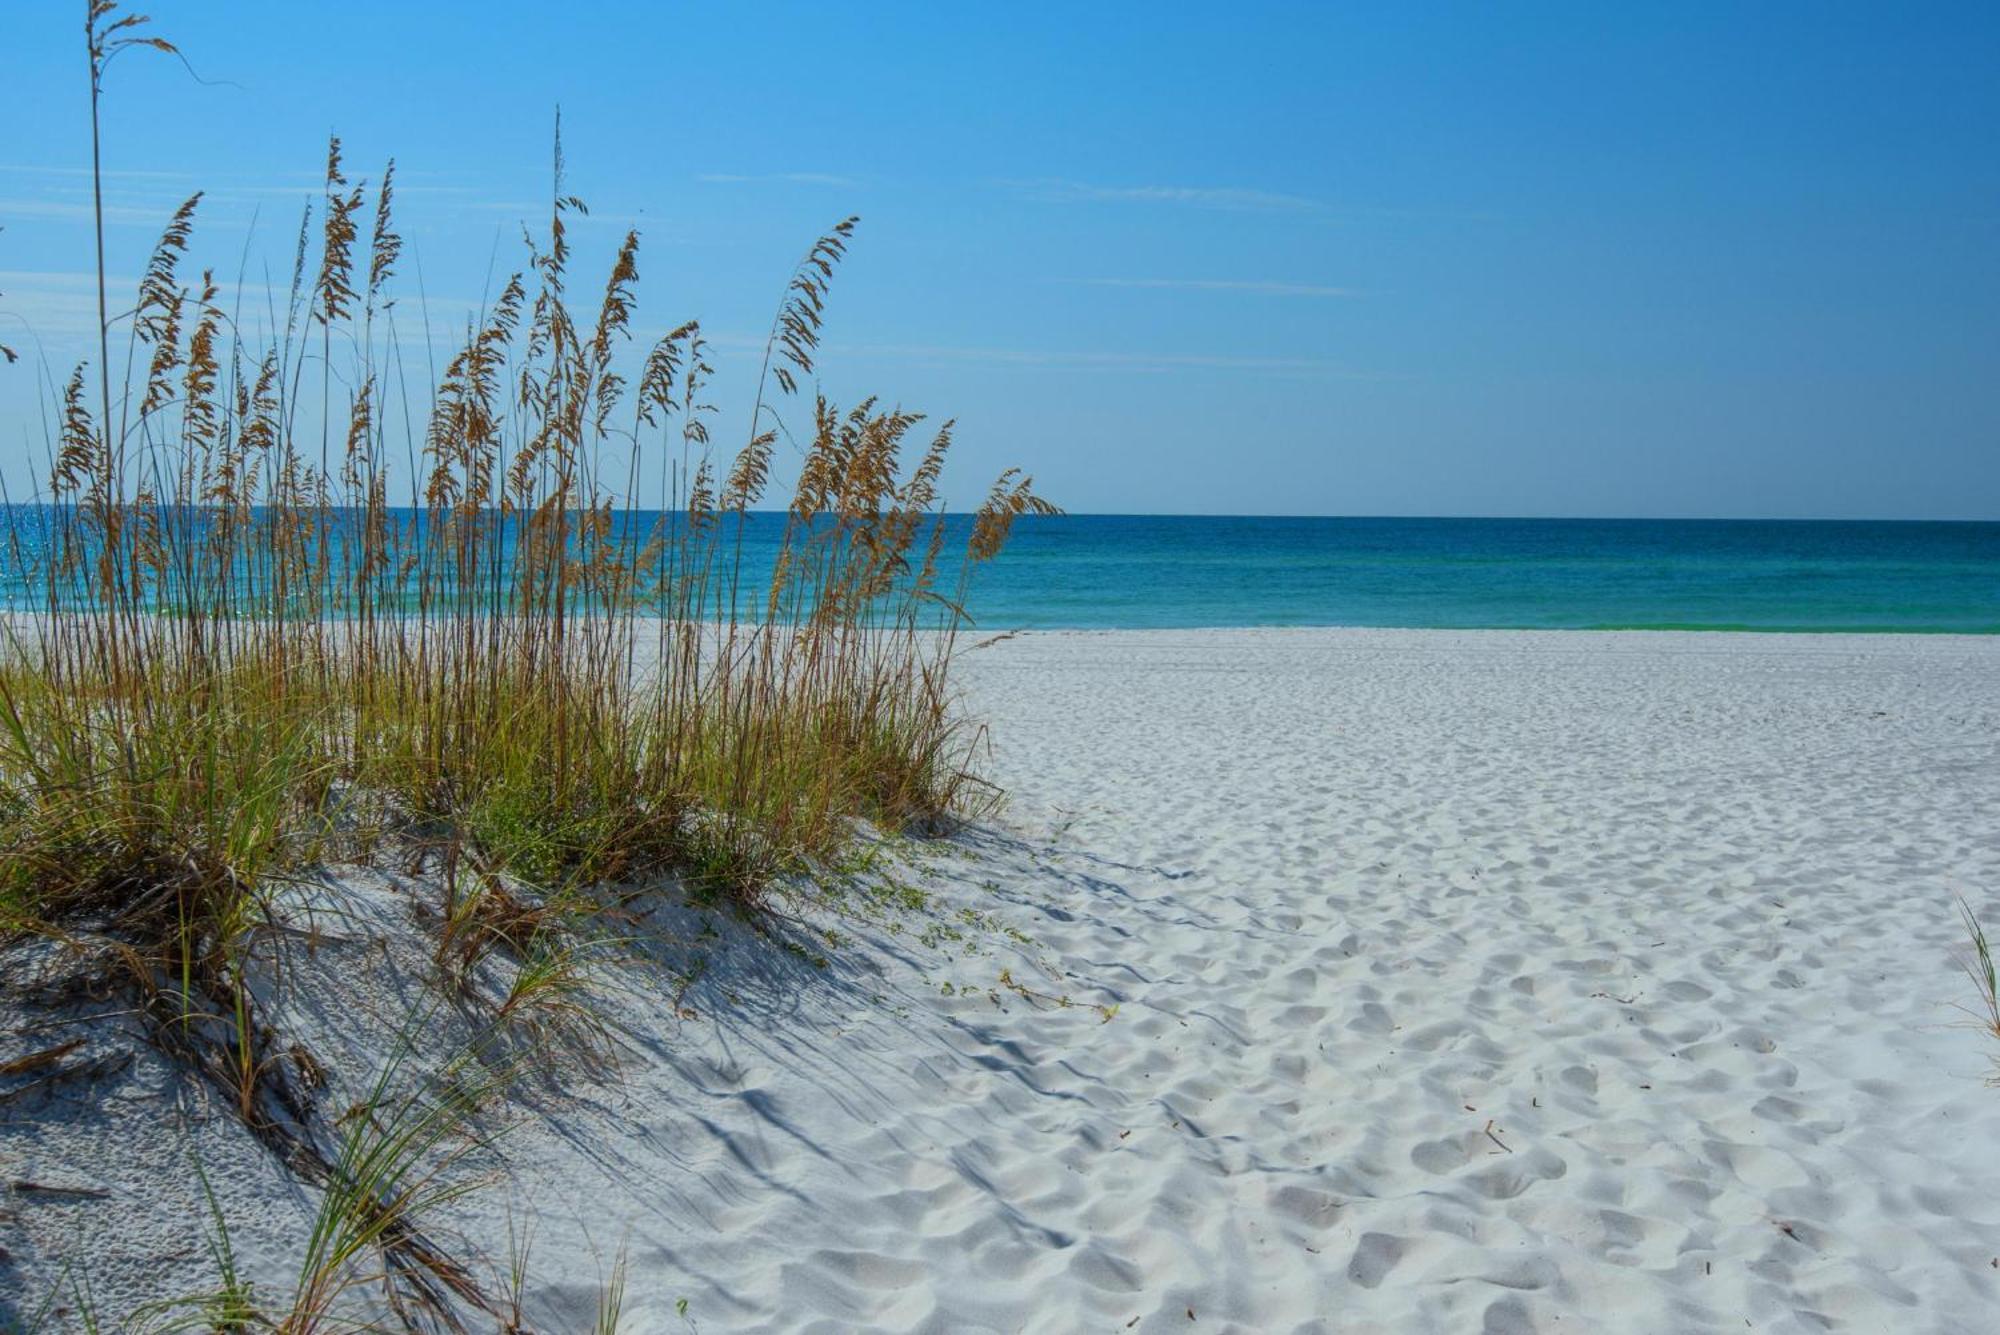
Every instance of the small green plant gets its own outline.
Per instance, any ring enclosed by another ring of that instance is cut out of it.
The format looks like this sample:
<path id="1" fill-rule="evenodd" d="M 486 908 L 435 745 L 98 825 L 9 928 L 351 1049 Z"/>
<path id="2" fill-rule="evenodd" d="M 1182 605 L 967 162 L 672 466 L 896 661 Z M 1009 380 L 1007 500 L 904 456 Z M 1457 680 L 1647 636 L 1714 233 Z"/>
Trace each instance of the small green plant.
<path id="1" fill-rule="evenodd" d="M 327 1172 L 320 1207 L 315 1215 L 289 1312 L 276 1326 L 285 1335 L 310 1335 L 341 1328 L 334 1315 L 337 1302 L 350 1288 L 374 1276 L 361 1262 L 368 1256 L 382 1257 L 380 1276 L 392 1307 L 410 1324 L 416 1309 L 448 1314 L 453 1296 L 484 1308 L 487 1304 L 468 1272 L 428 1240 L 418 1228 L 422 1215 L 477 1188 L 478 1182 L 449 1172 L 465 1154 L 465 1144 L 453 1143 L 464 1121 L 505 1076 L 469 1075 L 470 1063 L 462 1062 L 437 1080 L 432 1096 L 395 1093 L 395 1083 L 410 1050 L 407 1038 L 379 1071 L 361 1103 L 348 1111 L 338 1152 Z"/>
<path id="2" fill-rule="evenodd" d="M 596 1055 L 608 1054 L 613 1044 L 612 1027 L 597 997 L 599 970 L 613 944 L 607 939 L 585 937 L 579 923 L 558 921 L 542 926 L 531 936 L 495 1017 L 500 1024 L 525 1031 L 550 1050 L 584 1051 Z"/>
<path id="3" fill-rule="evenodd" d="M 216 1287 L 206 1292 L 144 1307 L 134 1314 L 134 1325 L 150 1332 L 196 1330 L 218 1335 L 246 1335 L 251 1331 L 267 1329 L 270 1323 L 258 1309 L 249 1281 L 241 1274 L 230 1237 L 227 1219 L 199 1156 L 191 1143 L 188 1157 L 201 1190 L 205 1214 L 205 1240 L 219 1277 Z"/>
<path id="4" fill-rule="evenodd" d="M 81 1297 L 85 1290 L 77 1285 L 74 1261 L 66 1264 L 43 1298 L 41 1304 L 21 1323 L 4 1327 L 5 1335 L 41 1335 L 51 1317 L 58 1313 L 63 1292 L 69 1287 Z M 85 1305 L 84 1312 L 90 1311 Z"/>
<path id="5" fill-rule="evenodd" d="M 628 1252 L 622 1244 L 613 1262 L 611 1273 L 601 1286 L 592 1335 L 617 1335 L 621 1320 L 627 1279 Z"/>
<path id="6" fill-rule="evenodd" d="M 524 1301 L 531 1271 L 530 1260 L 533 1247 L 534 1226 L 532 1218 L 525 1224 L 519 1224 L 510 1208 L 508 1215 L 508 1252 L 504 1302 L 505 1309 L 501 1319 L 501 1335 L 531 1335 L 525 1323 Z"/>
<path id="7" fill-rule="evenodd" d="M 1978 999 L 1978 1008 L 1962 1007 L 1991 1041 L 2000 1046 L 2000 971 L 1997 971 L 1991 947 L 1981 924 L 1964 899 L 1960 898 L 1957 905 L 1968 936 L 1968 949 L 1960 955 L 1960 966 L 1974 986 Z M 2000 1052 L 1996 1052 L 1991 1082 L 2000 1086 Z"/>

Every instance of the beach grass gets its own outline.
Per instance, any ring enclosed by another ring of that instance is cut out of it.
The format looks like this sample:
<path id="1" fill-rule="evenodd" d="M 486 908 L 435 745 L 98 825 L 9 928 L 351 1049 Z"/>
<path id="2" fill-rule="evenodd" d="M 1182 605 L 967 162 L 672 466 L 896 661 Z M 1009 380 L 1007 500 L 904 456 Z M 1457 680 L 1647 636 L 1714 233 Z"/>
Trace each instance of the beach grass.
<path id="1" fill-rule="evenodd" d="M 712 442 L 709 347 L 695 321 L 635 344 L 640 237 L 628 232 L 600 283 L 580 296 L 568 231 L 585 206 L 563 184 L 559 127 L 552 201 L 540 232 L 427 390 L 406 356 L 393 287 L 402 256 L 391 163 L 371 187 L 351 178 L 338 138 L 328 146 L 321 193 L 302 219 L 284 303 L 253 319 L 208 270 L 188 276 L 202 196 L 174 211 L 124 315 L 108 297 L 100 229 L 98 357 L 69 374 L 54 405 L 46 492 L 8 506 L 0 558 L 32 601 L 0 622 L 0 941 L 34 934 L 101 948 L 167 1048 L 216 1080 L 252 1130 L 269 1130 L 263 1095 L 272 1033 L 245 975 L 276 882 L 330 860 L 401 859 L 445 872 L 436 947 L 441 979 L 501 950 L 519 962 L 497 1020 L 585 1043 L 596 1030 L 582 981 L 602 950 L 590 887 L 666 884 L 753 912 L 767 886 L 836 860 L 863 819 L 897 831 L 943 829 L 983 799 L 971 762 L 980 737 L 956 712 L 950 680 L 967 578 L 999 553 L 1019 515 L 1054 511 L 1016 470 L 1000 476 L 966 528 L 947 527 L 939 488 L 952 432 L 873 398 L 841 410 L 811 387 L 827 298 L 856 221 L 843 219 L 812 243 L 788 278 L 766 346 L 750 420 L 733 452 Z M 105 62 L 128 44 L 162 44 L 104 0 L 90 0 L 93 108 Z M 767 502 L 784 511 L 775 564 L 746 563 L 743 529 Z M 382 1221 L 328 1216 L 312 1244 L 339 1262 Z M 790 496 L 766 497 L 780 450 L 797 453 Z M 653 506 L 637 495 L 642 473 L 668 479 Z M 428 1153 L 429 1121 L 402 1138 Z M 113 374 L 113 334 L 124 340 L 123 377 Z"/>
<path id="2" fill-rule="evenodd" d="M 181 973 L 197 972 L 240 926 L 246 901 L 272 872 L 400 835 L 451 844 L 479 867 L 553 887 L 670 872 L 714 894 L 750 901 L 772 877 L 832 853 L 857 815 L 901 828 L 945 822 L 976 791 L 948 684 L 964 578 L 999 551 L 1014 516 L 1050 509 L 1016 473 L 997 482 L 960 553 L 947 553 L 938 489 L 951 426 L 934 432 L 911 467 L 902 458 L 922 418 L 867 401 L 844 413 L 815 395 L 809 427 L 793 434 L 778 412 L 811 373 L 829 284 L 854 228 L 849 218 L 815 241 L 793 274 L 773 326 L 746 444 L 728 461 L 710 448 L 706 346 L 696 323 L 679 325 L 627 366 L 640 243 L 628 233 L 589 315 L 573 309 L 567 225 L 582 205 L 558 184 L 547 228 L 424 400 L 413 394 L 388 326 L 401 243 L 393 222 L 393 164 L 370 196 L 349 178 L 335 139 L 276 336 L 253 346 L 210 273 L 182 281 L 201 196 L 173 214 L 122 328 L 131 377 L 114 391 L 107 365 L 77 367 L 62 394 L 47 497 L 9 511 L 6 560 L 35 603 L 8 619 L 0 680 L 0 818 L 7 851 L 0 902 L 14 927 L 101 915 L 170 952 Z M 782 429 L 802 452 L 773 573 L 745 570 L 741 527 L 763 498 Z M 644 452 L 667 457 L 672 505 L 643 523 L 632 490 Z"/>

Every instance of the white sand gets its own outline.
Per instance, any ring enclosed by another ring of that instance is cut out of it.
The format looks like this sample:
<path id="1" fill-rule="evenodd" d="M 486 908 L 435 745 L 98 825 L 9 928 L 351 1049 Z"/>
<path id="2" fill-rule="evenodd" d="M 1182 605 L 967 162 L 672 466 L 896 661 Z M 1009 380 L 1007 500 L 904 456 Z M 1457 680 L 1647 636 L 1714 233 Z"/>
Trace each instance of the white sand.
<path id="1" fill-rule="evenodd" d="M 1018 813 L 1067 808 L 1075 860 L 1118 884 L 1061 943 L 1066 961 L 1116 979 L 1128 994 L 1120 1023 L 1071 1064 L 1106 1116 L 1153 1125 L 1150 1165 L 1106 1164 L 1096 1190 L 1138 1285 L 1133 1308 L 1278 1330 L 1320 1318 L 1337 1330 L 1992 1330 L 2000 1322 L 2000 1092 L 1980 1086 L 1986 1054 L 1948 1005 L 1970 995 L 1947 960 L 1959 937 L 1951 892 L 2000 917 L 2000 642 L 1630 634 L 1278 632 L 1035 637 L 996 645 L 977 669 Z"/>
<path id="2" fill-rule="evenodd" d="M 810 955 L 831 926 L 844 937 L 824 970 L 735 926 L 662 910 L 658 920 L 709 961 L 679 1020 L 657 978 L 616 1002 L 630 1036 L 615 1080 L 569 1071 L 516 1096 L 508 1133 L 472 1160 L 496 1180 L 437 1219 L 436 1230 L 504 1264 L 508 1221 L 535 1221 L 536 1329 L 585 1330 L 599 1281 L 622 1244 L 630 1260 L 626 1329 L 1982 1332 L 2000 1328 L 2000 1090 L 1984 1087 L 1991 1051 L 1951 1007 L 1974 998 L 1950 960 L 1961 940 L 1954 891 L 2000 929 L 2000 639 L 1488 632 L 1235 631 L 1025 634 L 966 657 L 972 704 L 994 725 L 994 775 L 1015 794 L 1006 815 L 924 871 L 933 906 L 896 921 L 805 908 L 787 929 Z M 64 1258 L 85 1258 L 107 1308 L 211 1274 L 185 1199 L 162 1199 L 182 1142 L 162 1127 L 185 1090 L 138 1048 L 111 1101 L 0 1111 L 0 1176 L 97 1185 L 109 1199 L 0 1199 L 0 1317 L 26 1309 Z M 336 1068 L 331 1105 L 364 1078 L 424 962 L 384 877 L 351 876 L 348 945 L 323 948 L 290 1024 Z M 282 1293 L 311 1201 L 218 1113 L 193 1129 L 263 1292 Z M 338 991 L 366 959 L 388 970 L 350 999 Z M 426 1031 L 439 1050 L 469 1021 L 448 1013 Z M 0 1024 L 0 1061 L 32 1044 Z"/>

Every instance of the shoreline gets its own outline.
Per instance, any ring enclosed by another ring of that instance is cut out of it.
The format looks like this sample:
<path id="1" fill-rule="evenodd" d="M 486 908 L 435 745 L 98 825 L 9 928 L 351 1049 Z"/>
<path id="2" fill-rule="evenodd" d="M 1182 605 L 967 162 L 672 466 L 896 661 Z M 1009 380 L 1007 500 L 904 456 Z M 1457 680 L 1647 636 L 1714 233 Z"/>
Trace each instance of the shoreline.
<path id="1" fill-rule="evenodd" d="M 1753 628 L 1615 626 L 1587 627 L 1342 625 L 1288 624 L 1159 626 L 1024 626 L 997 632 L 987 627 L 972 627 L 960 632 L 962 639 L 979 640 L 998 634 L 1007 636 L 1227 634 L 1378 635 L 1451 636 L 1603 636 L 1756 638 L 1763 635 L 1782 640 L 1824 638 L 1869 643 L 1905 638 L 1926 642 L 1957 639 L 1975 643 L 2000 643 L 2000 632 L 1822 629 L 1772 630 Z"/>

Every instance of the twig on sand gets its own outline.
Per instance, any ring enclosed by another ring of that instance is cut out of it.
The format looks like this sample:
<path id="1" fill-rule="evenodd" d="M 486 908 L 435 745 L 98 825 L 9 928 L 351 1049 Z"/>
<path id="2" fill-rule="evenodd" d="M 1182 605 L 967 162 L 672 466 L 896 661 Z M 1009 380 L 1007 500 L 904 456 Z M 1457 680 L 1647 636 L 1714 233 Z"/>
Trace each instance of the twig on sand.
<path id="1" fill-rule="evenodd" d="M 1494 1130 L 1495 1123 L 1493 1119 L 1489 1119 L 1484 1129 L 1484 1134 L 1504 1151 L 1510 1154 L 1515 1152 L 1504 1142 Z"/>
<path id="2" fill-rule="evenodd" d="M 0 1064 L 0 1077 L 20 1075 L 53 1063 L 82 1045 L 83 1039 L 75 1039 L 68 1042 L 14 1059 Z"/>
<path id="3" fill-rule="evenodd" d="M 108 1199 L 112 1194 L 110 1190 L 103 1188 L 39 1183 L 28 1180 L 14 1180 L 9 1185 L 11 1190 L 17 1194 L 96 1199 Z"/>

